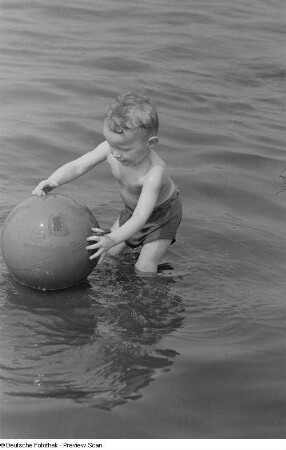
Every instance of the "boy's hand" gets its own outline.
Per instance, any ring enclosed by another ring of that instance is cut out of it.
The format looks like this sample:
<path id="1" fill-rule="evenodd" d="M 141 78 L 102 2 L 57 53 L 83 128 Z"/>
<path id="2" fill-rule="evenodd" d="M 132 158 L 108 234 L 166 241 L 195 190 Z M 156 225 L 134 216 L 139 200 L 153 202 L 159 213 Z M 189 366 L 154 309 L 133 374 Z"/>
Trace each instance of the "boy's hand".
<path id="1" fill-rule="evenodd" d="M 95 258 L 99 257 L 99 261 L 98 264 L 100 264 L 104 258 L 109 249 L 113 247 L 117 243 L 109 236 L 106 235 L 110 233 L 110 230 L 103 230 L 99 228 L 92 228 L 94 235 L 91 236 L 87 238 L 87 241 L 91 241 L 94 242 L 95 240 L 95 244 L 90 245 L 85 248 L 88 250 L 95 250 L 96 252 L 91 255 L 89 259 L 92 260 Z"/>
<path id="2" fill-rule="evenodd" d="M 57 182 L 54 181 L 44 180 L 40 182 L 32 192 L 32 195 L 43 196 L 45 195 L 53 189 L 59 186 Z"/>

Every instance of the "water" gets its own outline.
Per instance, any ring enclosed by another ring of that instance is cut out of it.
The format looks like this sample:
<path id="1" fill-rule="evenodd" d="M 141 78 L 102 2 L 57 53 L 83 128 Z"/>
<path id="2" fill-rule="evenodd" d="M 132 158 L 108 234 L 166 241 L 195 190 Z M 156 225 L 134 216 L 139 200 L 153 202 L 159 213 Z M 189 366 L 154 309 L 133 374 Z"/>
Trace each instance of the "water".
<path id="1" fill-rule="evenodd" d="M 161 126 L 159 153 L 169 166 L 172 177 L 180 187 L 184 203 L 184 216 L 177 242 L 166 255 L 157 278 L 144 280 L 133 273 L 135 254 L 125 255 L 120 262 L 109 259 L 93 272 L 86 283 L 74 289 L 50 293 L 33 291 L 14 282 L 1 258 L 1 438 L 285 438 L 285 258 L 286 252 L 285 229 L 286 193 L 275 194 L 285 187 L 279 175 L 286 166 L 285 157 L 285 0 L 153 0 L 138 3 L 130 0 L 63 0 L 37 1 L 1 0 L 1 196 L 0 213 L 1 227 L 9 211 L 28 196 L 35 185 L 62 164 L 95 147 L 102 139 L 102 119 L 111 100 L 120 92 L 130 89 L 145 90 L 158 105 Z M 102 166 L 60 190 L 90 207 L 103 227 L 110 226 L 120 211 L 120 201 L 107 168 Z"/>

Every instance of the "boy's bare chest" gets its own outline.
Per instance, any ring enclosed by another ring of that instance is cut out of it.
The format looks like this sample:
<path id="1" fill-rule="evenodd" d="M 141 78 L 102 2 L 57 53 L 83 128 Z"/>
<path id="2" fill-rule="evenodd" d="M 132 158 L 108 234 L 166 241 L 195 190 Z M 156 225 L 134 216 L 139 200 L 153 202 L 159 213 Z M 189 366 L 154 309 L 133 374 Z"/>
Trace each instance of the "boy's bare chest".
<path id="1" fill-rule="evenodd" d="M 136 193 L 141 191 L 146 173 L 143 171 L 134 169 L 134 167 L 120 165 L 118 164 L 112 164 L 111 167 L 112 174 L 116 180 L 119 187 L 128 191 Z"/>

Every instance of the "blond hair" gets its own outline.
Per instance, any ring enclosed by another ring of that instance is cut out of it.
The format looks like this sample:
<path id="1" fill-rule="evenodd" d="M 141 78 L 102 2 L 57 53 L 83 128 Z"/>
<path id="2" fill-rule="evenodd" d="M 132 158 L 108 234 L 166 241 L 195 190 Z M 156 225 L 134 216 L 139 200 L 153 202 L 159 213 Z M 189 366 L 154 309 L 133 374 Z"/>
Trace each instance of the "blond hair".
<path id="1" fill-rule="evenodd" d="M 109 128 L 114 132 L 121 133 L 125 130 L 133 130 L 137 129 L 149 137 L 157 134 L 159 126 L 159 120 L 156 106 L 144 95 L 133 92 L 129 92 L 118 95 L 116 98 L 111 104 L 106 114 L 105 119 Z"/>

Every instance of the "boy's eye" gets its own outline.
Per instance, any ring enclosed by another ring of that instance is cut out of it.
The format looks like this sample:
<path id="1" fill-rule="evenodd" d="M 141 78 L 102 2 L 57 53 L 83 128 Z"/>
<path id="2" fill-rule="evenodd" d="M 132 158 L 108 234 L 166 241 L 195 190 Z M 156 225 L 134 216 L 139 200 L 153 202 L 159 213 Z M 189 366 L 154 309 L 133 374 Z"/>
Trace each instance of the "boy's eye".
<path id="1" fill-rule="evenodd" d="M 111 149 L 114 150 L 116 150 L 122 152 L 127 152 L 132 149 L 130 148 L 123 148 L 119 146 L 115 145 L 109 144 Z"/>

